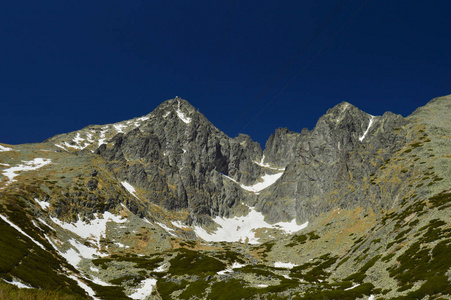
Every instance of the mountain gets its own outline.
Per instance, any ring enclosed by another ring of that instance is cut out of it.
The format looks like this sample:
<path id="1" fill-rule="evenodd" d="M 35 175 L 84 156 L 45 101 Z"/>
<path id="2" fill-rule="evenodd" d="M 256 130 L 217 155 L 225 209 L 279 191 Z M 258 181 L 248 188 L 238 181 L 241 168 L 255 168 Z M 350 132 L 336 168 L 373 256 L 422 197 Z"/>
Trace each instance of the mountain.
<path id="1" fill-rule="evenodd" d="M 406 118 L 389 112 L 381 116 L 373 116 L 344 101 L 326 112 L 311 131 L 305 129 L 299 133 L 280 127 L 268 138 L 264 150 L 246 134 L 231 139 L 186 101 L 178 97 L 164 102 L 146 116 L 113 124 L 88 126 L 78 131 L 58 135 L 36 144 L 10 145 L 0 144 L 0 277 L 0 295 L 5 298 L 70 299 L 437 299 L 449 299 L 451 270 L 450 252 L 451 95 L 434 99 Z"/>

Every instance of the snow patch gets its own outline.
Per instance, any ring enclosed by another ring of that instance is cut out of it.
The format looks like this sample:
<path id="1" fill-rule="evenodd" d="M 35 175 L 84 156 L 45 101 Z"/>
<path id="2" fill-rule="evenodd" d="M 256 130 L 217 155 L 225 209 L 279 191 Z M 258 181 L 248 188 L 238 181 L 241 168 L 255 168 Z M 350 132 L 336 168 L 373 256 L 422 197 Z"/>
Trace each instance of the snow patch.
<path id="1" fill-rule="evenodd" d="M 98 146 L 102 146 L 101 145 L 106 143 L 106 139 L 105 134 L 107 132 L 106 130 L 102 130 L 100 133 L 100 137 L 98 141 Z"/>
<path id="2" fill-rule="evenodd" d="M 366 136 L 369 130 L 373 123 L 374 117 L 375 116 L 371 116 L 368 127 L 367 128 L 363 135 L 358 139 L 362 142 Z"/>
<path id="3" fill-rule="evenodd" d="M 351 287 L 344 289 L 344 291 L 350 290 L 355 288 L 359 286 L 361 284 L 356 284 Z"/>
<path id="4" fill-rule="evenodd" d="M 375 296 L 373 295 L 369 295 L 371 296 L 367 299 L 370 300 L 375 300 Z"/>
<path id="5" fill-rule="evenodd" d="M 129 295 L 130 298 L 135 299 L 145 299 L 152 293 L 153 289 L 157 282 L 157 280 L 152 278 L 150 278 L 142 281 L 140 285 L 141 285 L 133 294 Z"/>
<path id="6" fill-rule="evenodd" d="M 95 258 L 96 255 L 99 255 L 98 250 L 91 247 L 89 247 L 73 239 L 70 239 L 69 242 L 77 251 L 80 255 L 80 256 L 84 258 L 89 259 Z"/>
<path id="7" fill-rule="evenodd" d="M 0 214 L 0 218 L 11 226 L 22 234 L 29 238 L 31 240 L 42 249 L 45 250 L 46 250 L 45 248 L 42 244 L 38 242 L 26 233 L 19 227 L 13 223 L 6 217 L 5 216 Z"/>
<path id="8" fill-rule="evenodd" d="M 59 144 L 54 144 L 55 146 L 60 148 L 64 150 L 64 151 L 68 151 L 65 147 Z"/>
<path id="9" fill-rule="evenodd" d="M 231 267 L 228 268 L 224 270 L 220 271 L 217 272 L 218 275 L 226 275 L 228 273 L 232 273 L 233 271 L 233 269 L 240 268 L 244 267 L 245 265 L 246 264 L 241 264 L 237 262 L 234 262 Z"/>
<path id="10" fill-rule="evenodd" d="M 267 174 L 263 175 L 259 180 L 263 180 L 251 186 L 248 186 L 241 184 L 232 178 L 226 175 L 221 173 L 223 176 L 232 181 L 240 185 L 240 187 L 246 190 L 257 194 L 264 189 L 267 188 L 273 184 L 282 176 L 284 172 L 278 172 L 280 173 L 272 174 Z"/>
<path id="11" fill-rule="evenodd" d="M 178 100 L 178 108 L 176 112 L 178 117 L 185 123 L 187 124 L 191 122 L 191 118 L 187 117 L 181 110 L 180 107 L 180 103 Z"/>
<path id="12" fill-rule="evenodd" d="M 135 188 L 130 184 L 128 182 L 124 181 L 121 182 L 121 183 L 127 191 L 139 200 L 139 197 L 137 196 Z"/>
<path id="13" fill-rule="evenodd" d="M 50 206 L 50 203 L 43 201 L 38 200 L 40 199 L 34 198 L 35 201 L 40 205 L 43 210 L 47 210 Z"/>
<path id="14" fill-rule="evenodd" d="M 255 234 L 257 229 L 262 228 L 268 228 L 277 229 L 289 234 L 296 232 L 305 228 L 308 226 L 308 222 L 300 225 L 297 225 L 295 218 L 290 222 L 281 222 L 273 224 L 270 224 L 265 221 L 262 213 L 256 211 L 254 207 L 250 207 L 250 211 L 247 216 L 228 218 L 216 217 L 212 220 L 220 226 L 214 233 L 208 233 L 206 230 L 199 226 L 194 226 L 194 231 L 198 236 L 206 241 L 213 242 L 218 242 L 223 241 L 230 242 L 247 241 L 251 244 L 258 244 L 259 242 Z"/>
<path id="15" fill-rule="evenodd" d="M 114 285 L 105 282 L 98 278 L 94 276 L 92 276 L 92 282 L 99 285 L 104 286 L 112 286 Z"/>
<path id="16" fill-rule="evenodd" d="M 166 272 L 167 266 L 167 264 L 164 264 L 162 265 L 157 268 L 152 271 L 154 272 Z"/>
<path id="17" fill-rule="evenodd" d="M 68 275 L 66 276 L 76 281 L 79 286 L 86 292 L 87 292 L 90 297 L 94 299 L 100 299 L 96 297 L 95 298 L 95 293 L 93 289 L 83 282 L 77 277 L 73 275 Z"/>
<path id="18" fill-rule="evenodd" d="M 179 228 L 191 228 L 189 227 L 184 225 L 179 221 L 171 221 L 171 223 L 175 226 Z"/>
<path id="19" fill-rule="evenodd" d="M 51 159 L 41 158 L 36 158 L 30 161 L 21 161 L 24 163 L 13 167 L 3 170 L 2 174 L 7 177 L 8 177 L 9 180 L 6 185 L 7 185 L 13 182 L 15 177 L 19 175 L 20 174 L 16 174 L 16 172 L 25 171 L 30 171 L 38 169 L 42 167 L 51 163 Z"/>
<path id="20" fill-rule="evenodd" d="M 126 125 L 125 125 L 118 123 L 119 124 L 114 124 L 113 126 L 118 133 L 124 133 L 124 131 L 122 130 L 126 129 Z"/>
<path id="21" fill-rule="evenodd" d="M 64 229 L 68 230 L 81 237 L 85 239 L 89 238 L 95 241 L 98 247 L 100 248 L 100 240 L 106 233 L 106 226 L 107 222 L 124 223 L 128 221 L 127 219 L 122 219 L 121 216 L 116 216 L 109 212 L 104 212 L 102 219 L 98 218 L 98 214 L 96 214 L 96 218 L 88 222 L 84 222 L 79 219 L 76 223 L 69 223 L 63 222 L 58 219 L 54 217 L 51 217 L 52 221 Z"/>
<path id="22" fill-rule="evenodd" d="M 284 168 L 280 168 L 272 167 L 268 164 L 266 162 L 266 164 L 264 163 L 265 155 L 263 155 L 260 162 L 256 161 L 254 161 L 256 164 L 262 167 L 270 169 L 282 171 L 286 169 Z"/>
<path id="23" fill-rule="evenodd" d="M 274 265 L 274 267 L 278 268 L 282 268 L 291 269 L 296 266 L 298 265 L 294 264 L 293 264 L 289 262 L 288 263 L 280 262 L 275 262 Z"/>
<path id="24" fill-rule="evenodd" d="M 257 287 L 260 288 L 265 288 L 269 286 L 265 284 L 264 284 L 258 284 Z"/>
<path id="25" fill-rule="evenodd" d="M 157 224 L 161 227 L 167 232 L 171 235 L 175 237 L 177 237 L 177 235 L 176 235 L 174 230 L 171 228 L 170 228 L 164 224 L 160 223 L 161 222 L 156 222 L 156 224 Z"/>
<path id="26" fill-rule="evenodd" d="M 0 146 L 0 152 L 12 151 L 14 149 L 6 147 L 5 147 L 1 145 Z"/>
<path id="27" fill-rule="evenodd" d="M 34 287 L 25 284 L 19 281 L 15 278 L 14 277 L 12 281 L 8 281 L 4 279 L 2 280 L 5 282 L 9 284 L 15 285 L 15 286 L 19 288 L 24 288 L 31 289 Z"/>

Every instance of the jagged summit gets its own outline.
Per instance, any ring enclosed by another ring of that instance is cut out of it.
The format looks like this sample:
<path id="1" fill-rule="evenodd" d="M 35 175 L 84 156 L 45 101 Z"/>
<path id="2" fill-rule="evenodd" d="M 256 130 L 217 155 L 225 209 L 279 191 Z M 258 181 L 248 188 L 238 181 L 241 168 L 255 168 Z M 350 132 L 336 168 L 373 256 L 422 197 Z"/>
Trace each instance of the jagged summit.
<path id="1" fill-rule="evenodd" d="M 147 116 L 106 125 L 92 125 L 75 132 L 59 135 L 39 144 L 0 145 L 0 293 L 3 284 L 61 291 L 65 293 L 107 299 L 158 299 L 282 298 L 317 299 L 407 299 L 438 298 L 449 295 L 450 211 L 450 161 L 451 100 L 449 96 L 432 101 L 407 118 L 389 112 L 379 116 L 372 116 L 343 101 L 320 118 L 315 128 L 297 133 L 281 127 L 271 135 L 264 150 L 247 135 L 229 138 L 186 101 L 178 97 L 165 101 Z"/>
<path id="2" fill-rule="evenodd" d="M 61 134 L 48 139 L 43 142 L 52 143 L 56 146 L 66 151 L 75 151 L 87 149 L 93 151 L 113 138 L 116 134 L 126 134 L 137 128 L 144 128 L 149 122 L 152 123 L 154 118 L 161 119 L 170 119 L 176 117 L 185 124 L 189 124 L 194 119 L 201 119 L 205 122 L 206 118 L 201 114 L 186 100 L 176 97 L 176 98 L 168 100 L 159 105 L 154 111 L 144 116 L 111 124 L 99 125 L 90 125 L 80 130 L 64 134 Z"/>

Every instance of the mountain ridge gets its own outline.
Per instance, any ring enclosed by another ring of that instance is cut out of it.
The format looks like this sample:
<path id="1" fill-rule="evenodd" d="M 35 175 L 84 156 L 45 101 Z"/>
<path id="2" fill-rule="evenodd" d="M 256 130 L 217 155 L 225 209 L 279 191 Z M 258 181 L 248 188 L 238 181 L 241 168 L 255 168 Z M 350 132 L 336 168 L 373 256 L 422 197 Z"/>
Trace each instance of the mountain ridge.
<path id="1" fill-rule="evenodd" d="M 371 116 L 349 103 L 343 102 L 328 110 L 310 131 L 306 129 L 299 134 L 280 127 L 268 138 L 264 149 L 245 134 L 230 138 L 181 97 L 167 100 L 145 116 L 112 124 L 87 126 L 81 130 L 55 136 L 40 144 L 6 145 L 0 147 L 0 183 L 1 225 L 12 233 L 16 225 L 27 246 L 34 251 L 46 251 L 59 258 L 52 263 L 54 270 L 65 265 L 64 276 L 49 270 L 49 276 L 57 282 L 62 279 L 66 286 L 79 286 L 92 297 L 109 298 L 107 293 L 116 293 L 117 299 L 128 299 L 143 286 L 150 286 L 142 298 L 163 299 L 215 299 L 222 288 L 232 286 L 244 297 L 270 297 L 280 294 L 284 299 L 295 296 L 311 299 L 322 296 L 326 299 L 376 297 L 395 299 L 414 295 L 447 296 L 446 275 L 451 266 L 442 254 L 449 243 L 449 218 L 450 122 L 451 95 L 432 100 L 407 118 L 388 112 L 380 116 Z M 447 268 L 437 269 L 435 276 L 441 280 L 440 288 L 430 288 L 435 279 L 402 264 L 406 261 L 402 246 L 409 247 L 413 258 L 427 250 Z M 0 274 L 8 282 L 19 282 L 41 288 L 43 283 L 23 275 L 31 263 L 24 263 L 22 267 L 5 267 L 6 256 L 0 256 Z M 408 285 L 397 271 L 396 262 L 417 276 L 415 285 Z M 0 246 L 10 250 L 11 240 L 1 240 Z M 409 232 L 419 234 L 410 240 L 402 239 Z M 94 224 L 101 230 L 90 236 Z M 416 248 L 417 242 L 425 245 L 421 251 Z M 54 283 L 49 289 L 57 289 L 59 284 Z M 331 271 L 341 275 L 333 278 Z M 204 258 L 208 266 L 201 265 Z"/>

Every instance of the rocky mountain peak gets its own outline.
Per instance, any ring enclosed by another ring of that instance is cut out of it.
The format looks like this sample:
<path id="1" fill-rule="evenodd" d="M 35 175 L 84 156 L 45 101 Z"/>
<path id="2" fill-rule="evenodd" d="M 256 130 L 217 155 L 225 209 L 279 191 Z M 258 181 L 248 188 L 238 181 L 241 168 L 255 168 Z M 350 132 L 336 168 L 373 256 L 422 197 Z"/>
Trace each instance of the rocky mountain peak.
<path id="1" fill-rule="evenodd" d="M 372 116 L 343 101 L 320 118 L 315 128 L 298 133 L 280 127 L 269 137 L 264 150 L 247 135 L 241 134 L 232 139 L 218 129 L 186 101 L 178 97 L 165 101 L 147 116 L 106 125 L 92 125 L 75 132 L 60 135 L 38 144 L 0 145 L 0 279 L 0 295 L 10 285 L 59 290 L 69 294 L 100 299 L 257 299 L 278 297 L 284 299 L 436 299 L 449 295 L 450 211 L 450 161 L 451 97 L 447 96 L 432 101 L 407 118 L 388 112 L 380 116 Z"/>

